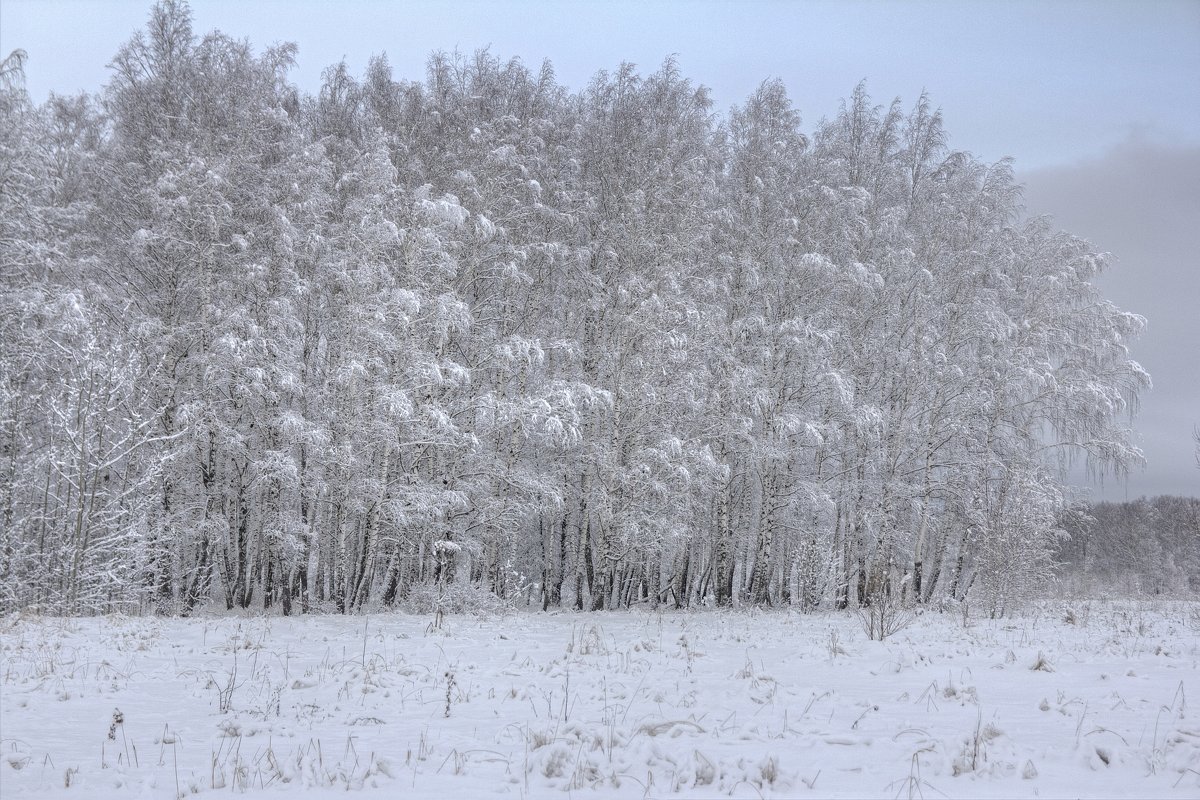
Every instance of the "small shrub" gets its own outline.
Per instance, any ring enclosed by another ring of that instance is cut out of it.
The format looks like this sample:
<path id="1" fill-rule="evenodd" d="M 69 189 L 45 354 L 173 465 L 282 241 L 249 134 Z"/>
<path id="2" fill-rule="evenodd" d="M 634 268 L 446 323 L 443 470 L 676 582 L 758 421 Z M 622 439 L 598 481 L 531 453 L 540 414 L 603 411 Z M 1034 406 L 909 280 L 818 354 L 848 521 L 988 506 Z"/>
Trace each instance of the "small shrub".
<path id="1" fill-rule="evenodd" d="M 421 614 L 435 614 L 439 612 L 446 614 L 494 615 L 504 614 L 512 610 L 511 603 L 486 590 L 469 583 L 454 583 L 443 586 L 428 584 L 413 587 L 406 598 L 405 605 L 410 612 Z"/>
<path id="2" fill-rule="evenodd" d="M 864 604 L 857 612 L 864 631 L 870 640 L 881 641 L 907 627 L 915 618 L 912 609 L 906 606 L 899 595 L 884 587 L 867 595 Z"/>

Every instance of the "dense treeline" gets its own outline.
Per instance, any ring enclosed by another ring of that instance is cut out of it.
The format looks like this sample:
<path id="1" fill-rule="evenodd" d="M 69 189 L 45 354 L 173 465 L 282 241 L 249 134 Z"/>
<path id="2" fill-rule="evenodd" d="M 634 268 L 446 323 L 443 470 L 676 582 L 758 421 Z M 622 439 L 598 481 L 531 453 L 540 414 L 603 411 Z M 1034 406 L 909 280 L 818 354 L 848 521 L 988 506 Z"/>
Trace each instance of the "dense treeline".
<path id="1" fill-rule="evenodd" d="M 32 106 L 22 87 L 22 53 L 5 61 L 0 114 L 0 361 L 1 611 L 30 606 L 68 614 L 118 608 L 187 613 L 205 604 L 347 611 L 467 590 L 593 610 L 639 603 L 857 605 L 884 593 L 918 603 L 975 595 L 999 611 L 1050 575 L 1067 497 L 1060 467 L 1081 458 L 1094 470 L 1119 470 L 1139 456 L 1124 427 L 1148 378 L 1125 351 L 1143 321 L 1101 299 L 1091 282 L 1104 261 L 1083 241 L 1022 218 L 1009 163 L 986 165 L 948 147 L 940 115 L 924 95 L 911 107 L 873 105 L 863 86 L 809 136 L 780 83 L 768 82 L 724 117 L 671 60 L 648 76 L 625 64 L 574 93 L 557 83 L 549 63 L 534 71 L 487 54 L 431 57 L 424 82 L 398 81 L 379 57 L 361 79 L 334 65 L 314 97 L 287 83 L 294 47 L 255 50 L 218 32 L 196 37 L 185 4 L 164 1 L 115 57 L 105 92 Z"/>
<path id="2" fill-rule="evenodd" d="M 1200 497 L 1156 496 L 1123 503 L 1101 502 L 1064 517 L 1064 527 L 1069 536 L 1063 540 L 1058 557 L 1075 588 L 1086 591 L 1102 585 L 1107 593 L 1148 595 L 1200 593 Z"/>

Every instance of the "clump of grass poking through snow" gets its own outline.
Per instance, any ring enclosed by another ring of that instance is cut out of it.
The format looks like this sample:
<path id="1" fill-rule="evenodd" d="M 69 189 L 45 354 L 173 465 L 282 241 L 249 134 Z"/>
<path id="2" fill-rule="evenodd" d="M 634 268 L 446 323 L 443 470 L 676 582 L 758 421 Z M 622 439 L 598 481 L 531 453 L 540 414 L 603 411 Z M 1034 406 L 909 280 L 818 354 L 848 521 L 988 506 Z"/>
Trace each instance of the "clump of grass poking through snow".
<path id="1" fill-rule="evenodd" d="M 1033 671 L 1041 671 L 1051 673 L 1055 671 L 1053 666 L 1042 651 L 1039 651 L 1036 659 L 1034 663 L 1030 668 Z"/>
<path id="2" fill-rule="evenodd" d="M 834 660 L 837 656 L 845 656 L 849 655 L 845 648 L 841 644 L 837 630 L 830 630 L 829 635 L 829 640 L 827 646 L 830 660 Z"/>
<path id="3" fill-rule="evenodd" d="M 451 713 L 452 697 L 453 692 L 456 686 L 456 677 L 454 669 L 450 669 L 445 672 L 446 685 L 444 717 L 449 718 Z"/>
<path id="4" fill-rule="evenodd" d="M 128 765 L 138 766 L 136 746 L 132 748 L 132 759 L 130 753 L 130 746 L 125 734 L 124 725 L 124 714 L 118 709 L 114 709 L 107 736 L 107 740 L 115 742 L 117 737 L 117 731 L 120 730 L 122 742 L 124 749 L 124 762 Z M 102 745 L 102 766 L 107 768 L 103 743 Z M 121 764 L 121 755 L 118 753 L 118 764 Z"/>

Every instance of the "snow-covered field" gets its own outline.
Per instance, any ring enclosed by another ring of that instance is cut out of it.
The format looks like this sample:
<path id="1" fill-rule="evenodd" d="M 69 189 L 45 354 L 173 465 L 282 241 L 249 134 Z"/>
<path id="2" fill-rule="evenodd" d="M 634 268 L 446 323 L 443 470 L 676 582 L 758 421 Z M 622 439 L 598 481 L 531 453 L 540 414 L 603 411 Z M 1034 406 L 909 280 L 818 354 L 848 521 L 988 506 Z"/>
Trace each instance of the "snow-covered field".
<path id="1" fill-rule="evenodd" d="M 957 797 L 1200 796 L 1200 604 L 1092 604 L 1075 605 L 1072 623 L 1061 604 L 1015 619 L 992 621 L 929 613 L 883 643 L 868 641 L 854 615 L 732 612 L 523 613 L 481 618 L 447 616 L 437 628 L 431 618 L 390 613 L 362 617 L 147 619 L 10 619 L 0 622 L 3 650 L 0 678 L 0 796 L 107 798 L 305 792 L 305 796 L 343 796 L 348 788 L 386 796 L 651 797 L 786 796 Z"/>

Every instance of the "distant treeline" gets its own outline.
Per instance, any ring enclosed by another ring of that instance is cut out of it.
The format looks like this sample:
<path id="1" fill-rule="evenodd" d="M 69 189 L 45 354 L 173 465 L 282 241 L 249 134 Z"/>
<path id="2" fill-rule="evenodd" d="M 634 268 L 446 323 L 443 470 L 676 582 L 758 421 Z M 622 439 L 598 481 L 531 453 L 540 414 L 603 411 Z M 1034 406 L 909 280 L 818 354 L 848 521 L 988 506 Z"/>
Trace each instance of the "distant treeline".
<path id="1" fill-rule="evenodd" d="M 1200 497 L 1156 496 L 1123 503 L 1102 502 L 1065 518 L 1064 530 L 1070 535 L 1063 542 L 1058 555 L 1064 577 L 1072 587 L 1089 591 L 1102 587 L 1105 593 L 1140 595 L 1175 595 L 1200 593 Z"/>
<path id="2" fill-rule="evenodd" d="M 189 613 L 204 606 L 346 611 L 472 595 L 594 610 L 641 604 L 787 605 L 805 609 L 976 598 L 997 614 L 1047 585 L 1071 497 L 1061 478 L 1070 462 L 1118 472 L 1139 458 L 1127 428 L 1147 377 L 1125 349 L 1144 321 L 1109 304 L 1092 284 L 1105 259 L 1085 242 L 1024 216 L 1009 162 L 986 164 L 952 148 L 931 100 L 874 105 L 863 86 L 808 133 L 780 82 L 767 82 L 728 114 L 715 114 L 707 94 L 669 60 L 650 75 L 624 64 L 575 92 L 558 83 L 549 63 L 535 70 L 485 53 L 431 56 L 423 81 L 396 80 L 381 56 L 359 78 L 335 64 L 315 95 L 289 84 L 293 45 L 260 50 L 218 32 L 196 36 L 185 3 L 156 4 L 145 27 L 116 52 L 104 92 L 33 105 L 23 87 L 24 54 L 12 53 L 0 69 L 0 608 L 83 614 L 113 609 Z"/>

